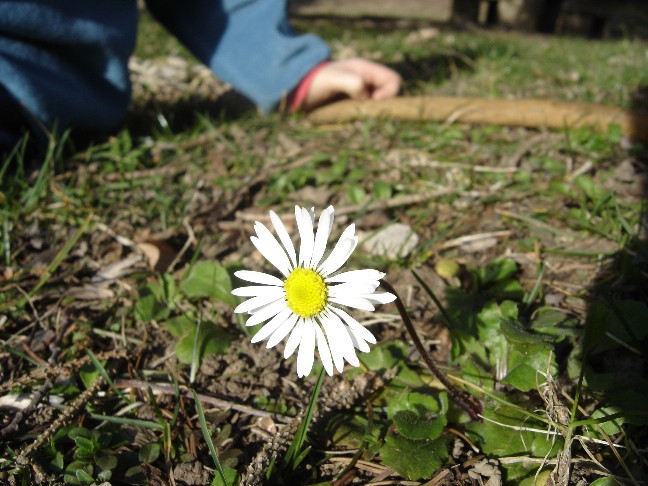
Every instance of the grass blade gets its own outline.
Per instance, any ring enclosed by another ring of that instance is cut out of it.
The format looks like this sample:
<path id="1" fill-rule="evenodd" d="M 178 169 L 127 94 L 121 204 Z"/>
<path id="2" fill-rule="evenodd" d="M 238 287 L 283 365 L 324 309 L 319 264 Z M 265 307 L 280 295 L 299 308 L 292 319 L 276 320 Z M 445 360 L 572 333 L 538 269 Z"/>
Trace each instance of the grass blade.
<path id="1" fill-rule="evenodd" d="M 290 464 L 294 471 L 301 461 L 306 457 L 302 452 L 302 447 L 306 439 L 307 433 L 321 389 L 325 372 L 324 368 L 322 368 L 315 386 L 303 420 L 300 424 L 296 432 L 292 442 L 286 453 L 285 459 L 287 464 Z"/>
<path id="2" fill-rule="evenodd" d="M 203 409 L 198 395 L 195 390 L 192 390 L 194 400 L 204 438 L 208 446 L 211 456 L 223 482 L 227 486 L 229 486 L 223 469 L 221 465 L 214 445 L 211 436 L 211 431 L 208 429 Z"/>
<path id="3" fill-rule="evenodd" d="M 111 378 L 110 378 L 101 362 L 98 359 L 91 350 L 86 350 L 87 354 L 95 367 L 99 373 L 114 392 L 124 401 L 129 404 L 132 404 L 131 400 L 126 397 L 115 385 Z"/>

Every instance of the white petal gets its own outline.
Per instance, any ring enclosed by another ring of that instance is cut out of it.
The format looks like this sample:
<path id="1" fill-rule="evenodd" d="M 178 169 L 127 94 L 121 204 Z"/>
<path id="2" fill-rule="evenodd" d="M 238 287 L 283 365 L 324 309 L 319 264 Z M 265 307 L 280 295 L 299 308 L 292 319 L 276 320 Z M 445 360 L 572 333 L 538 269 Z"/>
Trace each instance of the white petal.
<path id="1" fill-rule="evenodd" d="M 262 296 L 254 297 L 245 301 L 240 304 L 234 309 L 234 313 L 241 313 L 246 312 L 253 313 L 257 310 L 263 308 L 268 305 L 282 298 L 279 296 L 270 296 Z"/>
<path id="2" fill-rule="evenodd" d="M 337 304 L 368 311 L 374 311 L 375 307 L 371 303 L 370 301 L 365 298 L 353 295 L 339 295 L 334 297 L 330 297 L 329 301 Z"/>
<path id="3" fill-rule="evenodd" d="M 307 266 L 311 260 L 314 243 L 313 222 L 309 211 L 304 208 L 295 207 L 297 225 L 300 237 L 299 264 L 301 266 Z"/>
<path id="4" fill-rule="evenodd" d="M 365 297 L 369 295 L 373 295 L 376 287 L 371 284 L 363 283 L 347 283 L 330 286 L 328 287 L 330 296 L 346 295 L 353 296 L 360 296 Z"/>
<path id="5" fill-rule="evenodd" d="M 339 240 L 348 239 L 350 239 L 354 237 L 355 233 L 355 224 L 350 224 L 343 232 L 340 237 Z"/>
<path id="6" fill-rule="evenodd" d="M 333 365 L 330 348 L 325 336 L 319 325 L 316 322 L 315 327 L 317 346 L 320 358 L 326 371 L 329 376 L 333 376 Z"/>
<path id="7" fill-rule="evenodd" d="M 272 303 L 255 312 L 246 322 L 246 326 L 253 326 L 266 321 L 275 316 L 288 307 L 284 299 L 282 298 Z"/>
<path id="8" fill-rule="evenodd" d="M 362 339 L 353 333 L 349 327 L 346 328 L 346 329 L 352 341 L 354 347 L 360 351 L 365 353 L 370 351 L 370 348 L 368 344 Z"/>
<path id="9" fill-rule="evenodd" d="M 342 372 L 344 367 L 344 354 L 340 345 L 340 332 L 336 327 L 335 322 L 332 322 L 328 314 L 322 314 L 320 317 L 321 323 L 328 342 L 334 365 L 338 372 Z"/>
<path id="10" fill-rule="evenodd" d="M 364 269 L 358 270 L 347 271 L 327 278 L 326 283 L 332 283 L 361 282 L 370 282 L 372 283 L 378 281 L 384 277 L 385 273 L 370 269 Z"/>
<path id="11" fill-rule="evenodd" d="M 297 265 L 296 253 L 291 239 L 283 223 L 274 211 L 270 211 L 270 215 L 271 221 L 276 232 L 281 242 L 288 254 L 292 263 L 293 267 L 296 267 Z"/>
<path id="12" fill-rule="evenodd" d="M 295 316 L 290 309 L 286 308 L 279 313 L 272 319 L 263 326 L 254 336 L 251 341 L 251 343 L 256 343 L 262 341 L 266 339 L 272 334 L 285 322 L 289 319 Z"/>
<path id="13" fill-rule="evenodd" d="M 342 355 L 352 366 L 359 366 L 359 361 L 356 355 L 353 341 L 347 328 L 338 316 L 333 313 L 328 313 L 329 323 L 334 330 L 335 334 L 335 339 L 329 339 L 329 342 L 332 342 L 333 347 L 339 347 Z M 326 334 L 330 337 L 328 329 Z"/>
<path id="14" fill-rule="evenodd" d="M 395 295 L 388 292 L 381 292 L 362 296 L 373 303 L 386 304 L 392 302 L 397 299 Z"/>
<path id="15" fill-rule="evenodd" d="M 309 265 L 310 268 L 317 268 L 317 267 L 325 252 L 331 227 L 329 222 L 330 220 L 331 214 L 328 208 L 321 212 L 315 237 L 313 252 Z"/>
<path id="16" fill-rule="evenodd" d="M 358 242 L 358 237 L 352 237 L 354 238 L 339 240 L 338 242 L 330 254 L 320 266 L 321 274 L 325 277 L 338 270 L 343 265 L 344 265 L 356 247 Z"/>
<path id="17" fill-rule="evenodd" d="M 266 296 L 268 297 L 273 296 L 278 297 L 284 295 L 285 291 L 283 287 L 273 286 L 247 286 L 237 288 L 232 291 L 233 295 L 241 297 L 253 297 Z"/>
<path id="18" fill-rule="evenodd" d="M 268 285 L 281 286 L 283 285 L 283 281 L 276 277 L 266 273 L 254 271 L 245 270 L 241 270 L 234 273 L 235 276 L 243 280 L 253 283 L 263 284 Z"/>
<path id="19" fill-rule="evenodd" d="M 299 319 L 297 325 L 293 328 L 287 341 L 284 350 L 284 358 L 287 359 L 292 355 L 301 341 L 302 337 L 304 331 L 305 323 L 304 319 Z"/>
<path id="20" fill-rule="evenodd" d="M 267 260 L 271 263 L 283 274 L 287 276 L 292 268 L 289 260 L 283 248 L 272 234 L 268 228 L 260 222 L 256 222 L 254 227 L 258 237 L 256 242 L 254 236 L 250 238 L 255 246 Z"/>
<path id="21" fill-rule="evenodd" d="M 376 344 L 376 339 L 374 335 L 365 327 L 359 323 L 359 322 L 346 312 L 343 310 L 332 306 L 329 308 L 344 320 L 344 321 L 349 327 L 352 333 L 356 336 L 367 342 L 372 344 Z"/>
<path id="22" fill-rule="evenodd" d="M 297 315 L 293 313 L 271 336 L 266 344 L 267 348 L 272 348 L 282 340 L 291 331 L 298 319 Z"/>
<path id="23" fill-rule="evenodd" d="M 315 339 L 316 333 L 315 329 L 318 325 L 311 319 L 307 319 L 304 326 L 299 348 L 297 359 L 297 371 L 298 377 L 303 377 L 308 376 L 312 369 L 314 360 Z"/>

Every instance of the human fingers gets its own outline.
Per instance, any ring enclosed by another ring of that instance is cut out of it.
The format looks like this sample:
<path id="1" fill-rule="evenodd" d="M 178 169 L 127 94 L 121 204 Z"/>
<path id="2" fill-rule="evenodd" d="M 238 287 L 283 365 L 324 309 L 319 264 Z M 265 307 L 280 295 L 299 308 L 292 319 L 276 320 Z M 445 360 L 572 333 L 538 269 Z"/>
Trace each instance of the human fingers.
<path id="1" fill-rule="evenodd" d="M 397 72 L 381 64 L 361 58 L 356 58 L 343 61 L 340 61 L 340 67 L 348 71 L 357 73 L 362 79 L 364 84 L 368 90 L 371 98 L 378 99 L 390 98 L 396 96 L 400 90 L 402 83 L 402 78 Z"/>

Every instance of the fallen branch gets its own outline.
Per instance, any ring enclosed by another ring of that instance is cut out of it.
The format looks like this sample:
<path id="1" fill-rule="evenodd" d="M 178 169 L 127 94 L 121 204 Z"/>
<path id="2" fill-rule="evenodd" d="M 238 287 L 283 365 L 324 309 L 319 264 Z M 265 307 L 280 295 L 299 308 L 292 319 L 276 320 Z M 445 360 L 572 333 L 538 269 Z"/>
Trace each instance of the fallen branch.
<path id="1" fill-rule="evenodd" d="M 322 107 L 313 111 L 308 117 L 312 121 L 319 124 L 348 122 L 365 118 L 374 118 L 400 120 L 438 121 L 450 123 L 488 124 L 558 129 L 571 129 L 585 126 L 605 132 L 611 124 L 619 124 L 624 135 L 637 141 L 648 142 L 648 113 L 597 104 L 530 99 L 492 99 L 457 97 L 400 97 L 386 100 L 345 100 Z"/>

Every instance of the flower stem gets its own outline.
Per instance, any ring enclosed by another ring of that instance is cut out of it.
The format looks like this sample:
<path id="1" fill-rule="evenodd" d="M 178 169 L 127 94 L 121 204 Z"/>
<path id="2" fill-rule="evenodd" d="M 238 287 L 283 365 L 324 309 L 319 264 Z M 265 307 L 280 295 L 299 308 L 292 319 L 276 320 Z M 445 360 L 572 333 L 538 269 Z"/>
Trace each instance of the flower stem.
<path id="1" fill-rule="evenodd" d="M 472 420 L 480 420 L 479 414 L 481 413 L 482 407 L 480 403 L 474 400 L 471 396 L 455 387 L 440 369 L 436 365 L 424 347 L 418 335 L 406 309 L 400 297 L 392 285 L 387 282 L 383 279 L 381 282 L 382 287 L 396 296 L 395 303 L 407 330 L 416 348 L 419 352 L 428 367 L 434 375 L 444 386 L 448 392 L 452 400 L 464 410 L 469 415 Z"/>

